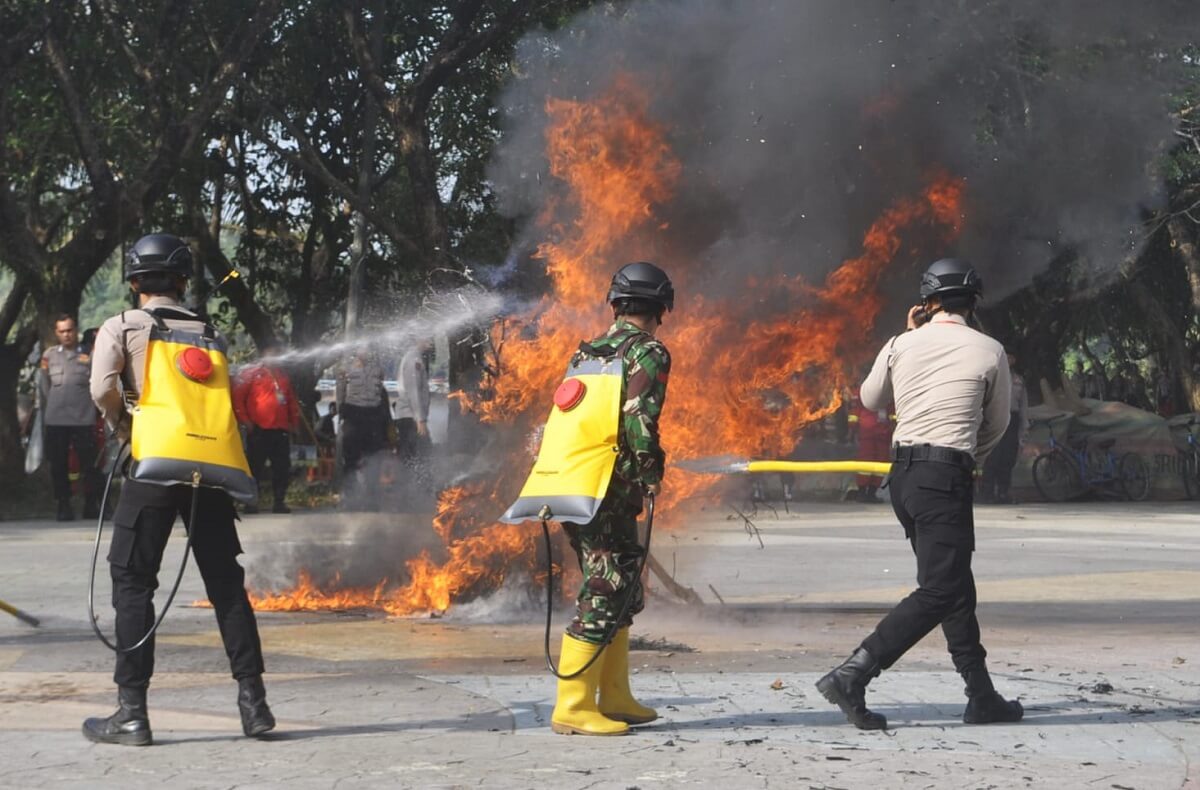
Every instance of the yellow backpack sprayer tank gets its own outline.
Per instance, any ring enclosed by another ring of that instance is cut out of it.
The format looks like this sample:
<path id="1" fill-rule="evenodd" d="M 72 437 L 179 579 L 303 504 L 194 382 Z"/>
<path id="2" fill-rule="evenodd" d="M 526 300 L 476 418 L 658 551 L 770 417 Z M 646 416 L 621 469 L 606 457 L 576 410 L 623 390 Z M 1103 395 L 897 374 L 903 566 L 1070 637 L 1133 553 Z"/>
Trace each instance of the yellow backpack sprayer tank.
<path id="1" fill-rule="evenodd" d="M 607 491 L 619 450 L 618 432 L 623 383 L 622 355 L 616 354 L 608 358 L 589 358 L 571 366 L 554 396 L 554 403 L 544 429 L 539 452 L 533 468 L 517 500 L 501 517 L 502 522 L 513 523 L 539 518 L 546 507 L 555 520 L 586 524 L 595 517 Z"/>
<path id="2" fill-rule="evenodd" d="M 257 498 L 257 487 L 249 469 L 233 409 L 225 344 L 207 324 L 201 333 L 169 328 L 158 313 L 150 312 L 156 321 L 150 332 L 146 353 L 142 392 L 133 410 L 130 479 L 161 485 L 192 484 L 195 472 L 200 474 L 200 485 L 222 489 L 239 501 L 250 502 Z"/>

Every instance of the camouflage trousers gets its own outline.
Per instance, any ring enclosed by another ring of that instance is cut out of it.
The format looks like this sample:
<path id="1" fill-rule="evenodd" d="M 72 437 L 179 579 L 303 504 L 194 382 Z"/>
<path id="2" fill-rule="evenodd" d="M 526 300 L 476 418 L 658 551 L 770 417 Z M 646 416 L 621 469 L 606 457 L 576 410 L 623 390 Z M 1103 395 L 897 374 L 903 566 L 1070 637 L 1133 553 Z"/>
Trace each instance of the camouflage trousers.
<path id="1" fill-rule="evenodd" d="M 576 613 L 566 632 L 573 637 L 594 644 L 602 643 L 607 631 L 619 615 L 629 596 L 634 596 L 624 620 L 615 627 L 631 625 L 633 615 L 644 609 L 643 590 L 637 571 L 644 550 L 638 541 L 637 511 L 623 508 L 611 509 L 606 507 L 587 525 L 564 523 L 563 527 L 578 558 L 583 579 L 576 601 Z"/>

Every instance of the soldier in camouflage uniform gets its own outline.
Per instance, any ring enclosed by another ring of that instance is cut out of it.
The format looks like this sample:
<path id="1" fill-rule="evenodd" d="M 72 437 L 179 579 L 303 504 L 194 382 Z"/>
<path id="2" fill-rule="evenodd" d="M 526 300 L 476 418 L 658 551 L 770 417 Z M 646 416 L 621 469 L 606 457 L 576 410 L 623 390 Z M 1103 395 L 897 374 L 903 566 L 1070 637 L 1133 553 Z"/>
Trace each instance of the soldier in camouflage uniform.
<path id="1" fill-rule="evenodd" d="M 552 719 L 553 731 L 568 734 L 614 735 L 627 733 L 629 724 L 641 724 L 657 719 L 657 712 L 636 702 L 629 688 L 629 628 L 633 615 L 643 610 L 643 590 L 637 572 L 643 549 L 638 540 L 637 519 L 642 510 L 644 494 L 658 492 L 663 474 L 665 456 L 659 441 L 658 421 L 665 399 L 671 357 L 662 342 L 653 337 L 665 312 L 673 308 L 674 291 L 668 276 L 655 265 L 643 262 L 626 265 L 614 276 L 608 299 L 614 310 L 614 323 L 605 334 L 586 344 L 599 356 L 621 354 L 625 365 L 618 456 L 607 494 L 595 518 L 589 524 L 562 524 L 578 557 L 583 577 L 574 617 L 565 634 L 559 670 L 565 676 L 577 671 L 601 649 L 605 652 L 587 671 L 572 679 L 559 681 L 558 698 Z M 634 596 L 624 621 L 615 622 L 630 595 Z M 617 629 L 607 649 L 602 645 L 612 628 Z"/>

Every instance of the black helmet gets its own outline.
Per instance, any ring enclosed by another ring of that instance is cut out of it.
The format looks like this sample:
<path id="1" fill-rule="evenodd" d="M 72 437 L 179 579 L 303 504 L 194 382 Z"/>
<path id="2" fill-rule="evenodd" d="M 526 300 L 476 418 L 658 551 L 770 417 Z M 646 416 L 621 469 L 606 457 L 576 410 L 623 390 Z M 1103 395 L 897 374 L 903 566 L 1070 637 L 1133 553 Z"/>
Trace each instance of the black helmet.
<path id="1" fill-rule="evenodd" d="M 613 277 L 607 299 L 610 304 L 627 299 L 648 301 L 664 307 L 668 311 L 673 310 L 674 290 L 670 278 L 660 267 L 648 262 L 635 262 L 623 266 Z"/>
<path id="2" fill-rule="evenodd" d="M 180 238 L 171 234 L 150 234 L 140 238 L 126 254 L 125 280 L 130 280 L 136 276 L 152 273 L 164 273 L 186 278 L 190 277 L 192 273 L 193 259 L 188 245 Z"/>
<path id="3" fill-rule="evenodd" d="M 958 259 L 946 258 L 933 262 L 921 277 L 920 295 L 923 301 L 935 295 L 944 300 L 946 297 L 972 300 L 982 295 L 982 279 L 970 264 Z"/>

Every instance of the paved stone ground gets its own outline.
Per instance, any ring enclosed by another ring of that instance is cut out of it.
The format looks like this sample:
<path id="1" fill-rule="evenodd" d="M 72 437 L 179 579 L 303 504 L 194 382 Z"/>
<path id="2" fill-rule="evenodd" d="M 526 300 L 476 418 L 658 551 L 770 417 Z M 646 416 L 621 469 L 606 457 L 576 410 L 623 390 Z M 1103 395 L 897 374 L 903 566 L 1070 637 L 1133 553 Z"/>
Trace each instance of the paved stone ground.
<path id="1" fill-rule="evenodd" d="M 635 689 L 663 718 L 625 738 L 556 737 L 547 728 L 555 688 L 542 667 L 539 613 L 518 595 L 501 595 L 436 619 L 390 619 L 362 612 L 260 615 L 278 733 L 259 742 L 240 737 L 234 695 L 210 611 L 185 606 L 171 613 L 163 630 L 150 706 L 156 746 L 139 750 L 92 745 L 78 733 L 82 718 L 112 710 L 111 656 L 91 635 L 83 612 L 91 528 L 47 522 L 0 522 L 0 597 L 44 619 L 35 631 L 0 613 L 0 787 L 153 787 L 628 787 L 1200 788 L 1200 517 L 1190 504 L 1098 504 L 978 509 L 977 568 L 985 642 L 999 689 L 1025 703 L 1028 717 L 1018 725 L 972 727 L 961 724 L 962 688 L 936 631 L 870 687 L 869 699 L 892 723 L 887 733 L 856 732 L 812 688 L 817 677 L 851 649 L 911 584 L 913 561 L 885 507 L 805 505 L 802 514 L 764 514 L 757 522 L 765 547 L 718 511 L 693 517 L 685 530 L 657 534 L 656 555 L 712 604 L 687 608 L 654 598 L 635 626 Z M 242 524 L 247 566 L 259 574 L 294 548 L 324 541 L 336 549 L 361 522 L 329 513 L 289 517 L 259 516 Z M 190 569 L 179 601 L 201 598 L 200 578 Z M 175 540 L 163 567 L 171 568 L 182 541 Z M 391 518 L 373 517 L 371 530 Z"/>

